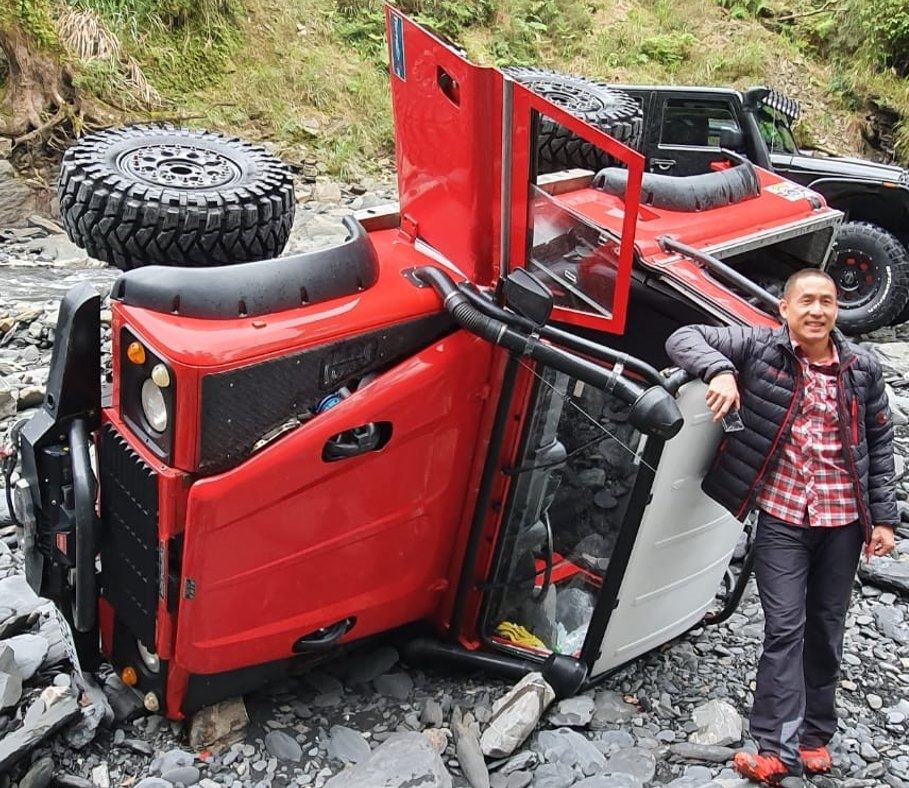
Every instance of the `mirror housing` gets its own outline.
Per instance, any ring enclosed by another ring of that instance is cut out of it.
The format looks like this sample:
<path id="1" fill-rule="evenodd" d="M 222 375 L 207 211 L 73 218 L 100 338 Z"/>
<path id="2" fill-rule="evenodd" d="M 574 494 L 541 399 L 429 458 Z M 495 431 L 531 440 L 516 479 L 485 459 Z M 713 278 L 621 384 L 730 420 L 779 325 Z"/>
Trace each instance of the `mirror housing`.
<path id="1" fill-rule="evenodd" d="M 532 321 L 536 326 L 543 326 L 548 320 L 553 307 L 553 298 L 552 294 L 539 278 L 522 268 L 517 268 L 509 274 L 504 283 L 503 294 L 506 305 L 518 314 Z"/>

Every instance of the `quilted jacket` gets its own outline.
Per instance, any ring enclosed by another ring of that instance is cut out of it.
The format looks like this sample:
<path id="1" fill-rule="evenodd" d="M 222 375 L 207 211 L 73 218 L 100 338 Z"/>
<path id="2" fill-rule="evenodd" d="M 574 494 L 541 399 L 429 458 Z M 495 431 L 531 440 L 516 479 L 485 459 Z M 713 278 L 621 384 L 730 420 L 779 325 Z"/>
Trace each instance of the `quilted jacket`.
<path id="1" fill-rule="evenodd" d="M 693 325 L 675 331 L 666 342 L 667 353 L 676 364 L 707 382 L 720 372 L 735 372 L 741 399 L 740 415 L 746 429 L 725 435 L 702 485 L 705 492 L 741 519 L 748 513 L 778 458 L 780 448 L 789 432 L 803 396 L 802 369 L 791 345 L 786 324 L 775 330 L 763 327 L 718 327 Z M 893 425 L 880 364 L 870 353 L 834 332 L 833 337 L 840 359 L 837 389 L 840 434 L 846 465 L 854 482 L 861 523 L 867 540 L 875 524 L 899 525 L 894 482 Z"/>

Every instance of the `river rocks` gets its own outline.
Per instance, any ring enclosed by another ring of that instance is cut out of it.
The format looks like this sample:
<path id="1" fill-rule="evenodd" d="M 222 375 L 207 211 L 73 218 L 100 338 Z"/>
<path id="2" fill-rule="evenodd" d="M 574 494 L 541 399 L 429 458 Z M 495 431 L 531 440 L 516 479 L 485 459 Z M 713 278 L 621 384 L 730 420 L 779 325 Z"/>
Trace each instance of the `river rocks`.
<path id="1" fill-rule="evenodd" d="M 406 785 L 419 786 L 423 788 L 451 788 L 452 780 L 443 762 L 424 737 L 417 733 L 396 733 L 380 745 L 365 761 L 338 774 L 325 783 L 326 788 L 395 788 Z"/>
<path id="2" fill-rule="evenodd" d="M 582 695 L 560 701 L 556 708 L 550 712 L 547 719 L 550 724 L 554 726 L 585 727 L 590 723 L 594 715 L 595 707 L 593 699 L 588 696 Z"/>
<path id="3" fill-rule="evenodd" d="M 557 762 L 573 768 L 577 766 L 583 774 L 589 775 L 605 770 L 606 764 L 606 759 L 600 751 L 584 736 L 568 727 L 554 730 L 544 730 L 539 733 L 533 748 L 545 760 L 549 762 Z"/>
<path id="4" fill-rule="evenodd" d="M 600 729 L 627 722 L 633 718 L 638 712 L 636 707 L 626 702 L 620 694 L 609 690 L 604 690 L 597 693 L 595 697 L 595 712 L 590 726 L 595 729 Z"/>
<path id="5" fill-rule="evenodd" d="M 900 558 L 884 557 L 874 557 L 868 562 L 862 560 L 859 565 L 859 575 L 863 580 L 882 588 L 891 589 L 909 598 L 909 556 L 901 556 Z"/>
<path id="6" fill-rule="evenodd" d="M 49 645 L 47 640 L 39 635 L 21 634 L 6 640 L 5 644 L 13 650 L 15 661 L 20 675 L 24 681 L 29 680 L 40 667 L 48 652 Z"/>
<path id="7" fill-rule="evenodd" d="M 338 725 L 331 727 L 328 747 L 328 756 L 347 763 L 359 763 L 366 760 L 370 754 L 370 748 L 369 744 L 360 732 L 345 726 Z"/>
<path id="8" fill-rule="evenodd" d="M 742 735 L 742 717 L 729 703 L 714 700 L 697 708 L 692 713 L 693 722 L 698 726 L 698 730 L 691 734 L 689 741 L 695 744 L 723 746 L 740 742 Z"/>
<path id="9" fill-rule="evenodd" d="M 272 731 L 265 736 L 265 746 L 267 751 L 276 758 L 289 761 L 298 762 L 302 759 L 303 751 L 299 743 L 290 735 L 284 731 Z"/>
<path id="10" fill-rule="evenodd" d="M 555 698 L 555 693 L 540 673 L 530 673 L 522 679 L 503 697 L 494 703 L 492 717 L 482 735 L 480 742 L 483 753 L 488 757 L 500 758 L 510 755 L 530 734 L 545 711 Z"/>
<path id="11" fill-rule="evenodd" d="M 44 202 L 37 191 L 26 184 L 16 176 L 15 170 L 8 160 L 3 157 L 0 161 L 0 227 L 22 227 L 27 225 L 29 216 L 33 214 Z"/>

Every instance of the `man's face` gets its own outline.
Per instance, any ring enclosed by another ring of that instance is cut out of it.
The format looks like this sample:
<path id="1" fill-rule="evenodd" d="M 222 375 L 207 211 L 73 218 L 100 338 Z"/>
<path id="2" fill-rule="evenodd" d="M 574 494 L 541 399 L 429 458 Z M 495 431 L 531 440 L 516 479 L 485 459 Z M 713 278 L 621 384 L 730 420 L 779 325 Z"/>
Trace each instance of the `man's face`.
<path id="1" fill-rule="evenodd" d="M 811 343 L 828 339 L 837 318 L 837 302 L 835 285 L 821 276 L 807 276 L 795 282 L 790 293 L 780 301 L 780 313 L 787 324 L 792 335 L 798 342 Z"/>

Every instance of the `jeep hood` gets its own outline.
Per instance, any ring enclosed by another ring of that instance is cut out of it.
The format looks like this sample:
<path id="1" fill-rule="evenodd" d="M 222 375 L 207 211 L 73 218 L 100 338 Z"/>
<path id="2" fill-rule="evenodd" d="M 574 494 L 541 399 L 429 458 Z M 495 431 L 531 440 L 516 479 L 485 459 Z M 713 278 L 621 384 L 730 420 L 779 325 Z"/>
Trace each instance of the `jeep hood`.
<path id="1" fill-rule="evenodd" d="M 909 187 L 909 171 L 895 165 L 879 163 L 857 158 L 830 156 L 820 151 L 804 150 L 799 154 L 792 156 L 788 165 L 803 171 L 816 173 L 818 177 L 838 177 L 859 180 L 897 182 Z M 773 159 L 776 159 L 779 154 L 774 154 Z"/>

